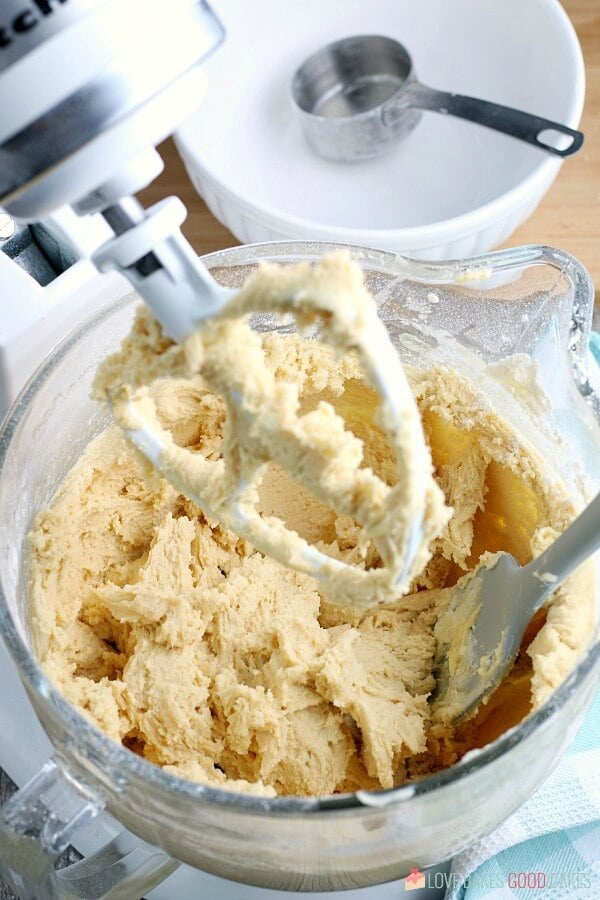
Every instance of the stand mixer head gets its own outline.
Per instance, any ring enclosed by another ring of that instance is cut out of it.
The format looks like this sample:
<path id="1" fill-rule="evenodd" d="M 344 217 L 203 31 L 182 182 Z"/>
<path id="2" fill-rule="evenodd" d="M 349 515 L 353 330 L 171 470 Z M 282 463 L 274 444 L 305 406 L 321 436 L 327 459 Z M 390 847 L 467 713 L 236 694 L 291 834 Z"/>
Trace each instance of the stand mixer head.
<path id="1" fill-rule="evenodd" d="M 258 308 L 304 315 L 303 302 L 322 325 L 322 337 L 340 352 L 357 352 L 369 383 L 382 399 L 378 416 L 396 455 L 400 484 L 391 490 L 369 470 L 361 469 L 361 448 L 337 416 L 323 423 L 325 433 L 319 451 L 307 434 L 308 417 L 296 416 L 293 437 L 282 416 L 255 413 L 246 432 L 257 435 L 243 447 L 248 471 L 235 472 L 234 457 L 225 455 L 225 479 L 215 503 L 214 473 L 182 473 L 173 460 L 173 446 L 153 416 L 144 416 L 130 404 L 115 404 L 116 417 L 129 438 L 164 475 L 196 502 L 268 555 L 331 584 L 335 576 L 337 597 L 364 607 L 402 594 L 428 558 L 428 546 L 445 522 L 442 496 L 432 480 L 432 466 L 415 405 L 398 358 L 366 292 L 355 303 L 335 299 L 335 284 L 315 283 L 308 298 L 301 282 L 270 296 L 267 308 L 257 292 L 241 302 L 213 280 L 179 230 L 187 211 L 173 196 L 145 211 L 133 195 L 161 172 L 162 161 L 152 146 L 172 132 L 181 119 L 196 106 L 203 85 L 198 63 L 223 40 L 223 29 L 204 0 L 176 0 L 168 6 L 158 0 L 36 0 L 28 11 L 11 0 L 5 13 L 4 46 L 0 53 L 0 104 L 7 112 L 0 134 L 0 202 L 16 221 L 38 220 L 69 203 L 82 220 L 99 213 L 115 235 L 91 254 L 99 271 L 116 270 L 126 277 L 153 312 L 166 335 L 178 343 L 189 340 L 207 320 L 241 318 Z M 332 559 L 277 522 L 263 521 L 249 497 L 277 443 L 262 440 L 268 431 L 275 432 L 298 473 L 310 467 L 319 475 L 302 481 L 319 499 L 358 521 L 379 552 L 383 567 L 370 571 Z M 254 372 L 237 377 L 234 352 L 230 383 L 216 385 L 228 404 L 231 421 L 240 425 L 246 391 Z M 357 458 L 342 489 L 326 476 L 328 463 L 354 439 Z M 262 355 L 256 347 L 255 370 Z"/>
<path id="2" fill-rule="evenodd" d="M 15 221 L 38 221 L 68 203 L 82 219 L 82 232 L 86 227 L 85 218 L 99 212 L 116 236 L 92 259 L 100 270 L 114 268 L 121 272 L 154 309 L 169 334 L 179 337 L 184 326 L 180 313 L 185 304 L 185 284 L 196 276 L 195 290 L 209 294 L 212 284 L 178 229 L 186 214 L 182 205 L 173 199 L 147 211 L 131 196 L 151 182 L 164 167 L 153 146 L 168 135 L 198 103 L 206 85 L 198 63 L 223 40 L 224 30 L 204 0 L 176 0 L 167 6 L 159 0 L 62 0 L 53 3 L 40 0 L 25 14 L 20 3 L 11 1 L 5 14 L 12 23 L 12 39 L 0 53 L 0 102 L 5 113 L 0 132 L 0 203 Z M 210 314 L 210 296 L 204 298 Z"/>

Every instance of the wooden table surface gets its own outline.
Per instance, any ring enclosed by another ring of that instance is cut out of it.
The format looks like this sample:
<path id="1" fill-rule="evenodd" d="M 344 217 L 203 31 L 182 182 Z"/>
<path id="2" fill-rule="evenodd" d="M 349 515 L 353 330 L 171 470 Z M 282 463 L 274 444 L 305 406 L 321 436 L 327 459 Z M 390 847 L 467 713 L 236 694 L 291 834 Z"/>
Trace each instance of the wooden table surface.
<path id="1" fill-rule="evenodd" d="M 587 76 L 587 93 L 582 128 L 586 136 L 586 142 L 580 154 L 566 163 L 552 189 L 532 216 L 508 241 L 510 246 L 527 243 L 545 243 L 566 249 L 580 259 L 591 272 L 600 296 L 600 0 L 563 0 L 563 4 L 575 25 L 584 53 Z M 166 164 L 164 174 L 141 195 L 147 204 L 171 194 L 179 195 L 190 211 L 183 230 L 199 254 L 238 244 L 232 234 L 214 218 L 193 188 L 171 141 L 166 141 L 160 149 Z M 0 799 L 12 790 L 11 782 L 0 772 Z M 14 896 L 0 883 L 0 900 Z"/>
<path id="2" fill-rule="evenodd" d="M 531 218 L 512 235 L 505 246 L 513 246 L 528 243 L 544 243 L 567 250 L 580 259 L 591 272 L 600 296 L 600 0 L 563 0 L 563 4 L 575 25 L 584 53 L 587 76 L 587 96 L 581 128 L 586 136 L 584 147 L 578 155 L 566 161 L 555 183 Z M 229 231 L 214 218 L 192 186 L 172 141 L 167 141 L 159 148 L 166 164 L 164 174 L 141 195 L 146 203 L 154 202 L 170 194 L 179 195 L 190 212 L 182 229 L 198 253 L 205 253 L 239 243 Z"/>

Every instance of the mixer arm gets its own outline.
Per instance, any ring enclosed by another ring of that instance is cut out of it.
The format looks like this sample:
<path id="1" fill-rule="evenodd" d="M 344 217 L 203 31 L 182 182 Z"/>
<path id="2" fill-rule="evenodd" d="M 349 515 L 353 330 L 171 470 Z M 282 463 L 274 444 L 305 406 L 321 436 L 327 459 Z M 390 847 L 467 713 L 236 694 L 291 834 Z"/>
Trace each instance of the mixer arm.
<path id="1" fill-rule="evenodd" d="M 21 0 L 4 0 L 0 26 L 0 203 L 17 223 L 43 220 L 67 204 L 83 217 L 100 212 L 115 236 L 92 257 L 100 270 L 115 269 L 123 273 L 150 306 L 168 334 L 177 339 L 189 333 L 198 319 L 217 310 L 226 298 L 211 287 L 210 278 L 179 230 L 186 210 L 174 197 L 145 212 L 133 196 L 161 173 L 164 164 L 154 149 L 201 102 L 207 82 L 199 64 L 222 41 L 225 31 L 204 0 L 88 0 L 63 0 L 37 4 L 24 19 Z"/>
<path id="2" fill-rule="evenodd" d="M 180 227 L 186 216 L 185 206 L 178 198 L 170 197 L 145 210 L 132 196 L 102 209 L 102 215 L 114 230 L 115 236 L 92 254 L 92 260 L 101 272 L 115 269 L 125 276 L 150 308 L 168 336 L 177 341 L 183 340 L 193 332 L 204 318 L 219 313 L 231 294 L 218 287 L 191 246 L 180 231 Z"/>

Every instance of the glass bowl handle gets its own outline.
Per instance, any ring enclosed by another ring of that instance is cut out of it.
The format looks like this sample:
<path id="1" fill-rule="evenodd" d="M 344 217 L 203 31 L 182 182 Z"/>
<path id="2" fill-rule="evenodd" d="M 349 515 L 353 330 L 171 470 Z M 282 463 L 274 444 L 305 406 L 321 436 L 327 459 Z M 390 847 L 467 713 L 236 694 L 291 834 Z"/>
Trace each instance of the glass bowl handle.
<path id="1" fill-rule="evenodd" d="M 76 834 L 103 810 L 105 801 L 80 782 L 56 759 L 46 763 L 26 785 L 9 799 L 0 811 L 0 873 L 22 900 L 116 900 L 143 896 L 170 875 L 180 864 L 158 849 L 142 843 L 126 832 L 122 832 L 95 854 L 58 871 L 54 863 L 67 848 Z"/>

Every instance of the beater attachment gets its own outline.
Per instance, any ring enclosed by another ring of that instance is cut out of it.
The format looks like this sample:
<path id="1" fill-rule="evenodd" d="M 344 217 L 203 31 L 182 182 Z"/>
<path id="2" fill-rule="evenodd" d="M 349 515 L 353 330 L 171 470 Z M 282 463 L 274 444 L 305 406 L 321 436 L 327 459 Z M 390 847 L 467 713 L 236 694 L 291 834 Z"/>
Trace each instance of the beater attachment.
<path id="1" fill-rule="evenodd" d="M 261 265 L 237 294 L 223 289 L 195 265 L 186 291 L 171 304 L 152 305 L 166 333 L 182 343 L 189 374 L 200 374 L 209 388 L 224 399 L 227 410 L 221 457 L 216 461 L 177 445 L 161 423 L 148 386 L 113 385 L 108 394 L 116 420 L 130 440 L 163 476 L 211 517 L 250 542 L 255 548 L 284 564 L 319 579 L 329 600 L 364 608 L 402 595 L 429 559 L 429 544 L 440 532 L 449 517 L 440 491 L 433 480 L 431 457 L 423 435 L 419 413 L 399 359 L 363 281 L 361 269 L 342 252 L 324 258 L 312 267 Z M 319 325 L 317 339 L 332 346 L 339 355 L 355 353 L 362 365 L 366 380 L 380 397 L 375 423 L 386 433 L 396 464 L 397 481 L 391 486 L 363 464 L 362 441 L 345 428 L 345 422 L 328 402 L 320 402 L 315 409 L 301 413 L 297 386 L 277 380 L 266 364 L 260 336 L 246 321 L 250 313 L 292 313 L 300 330 Z M 362 525 L 360 547 L 364 552 L 371 540 L 382 565 L 369 569 L 337 559 L 310 544 L 276 517 L 263 517 L 258 510 L 258 486 L 269 462 L 275 463 L 323 503 Z M 199 277 L 210 298 L 205 307 L 194 293 L 194 280 Z"/>

